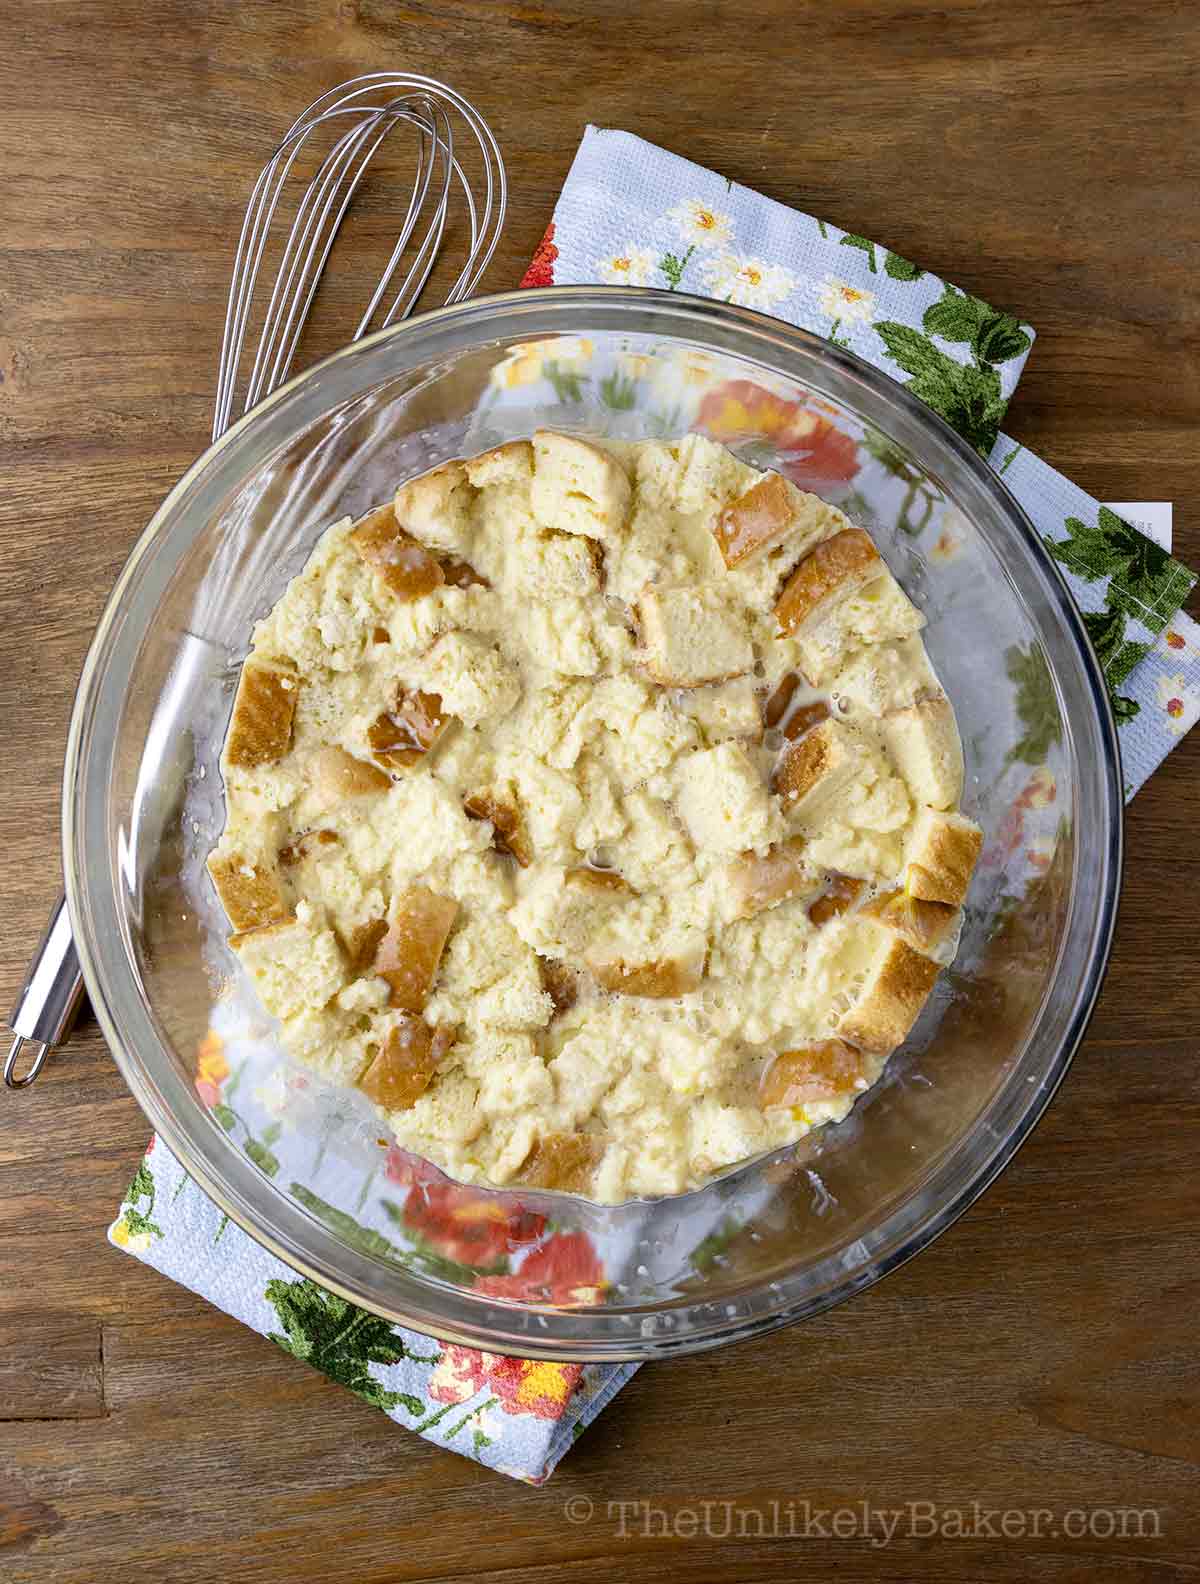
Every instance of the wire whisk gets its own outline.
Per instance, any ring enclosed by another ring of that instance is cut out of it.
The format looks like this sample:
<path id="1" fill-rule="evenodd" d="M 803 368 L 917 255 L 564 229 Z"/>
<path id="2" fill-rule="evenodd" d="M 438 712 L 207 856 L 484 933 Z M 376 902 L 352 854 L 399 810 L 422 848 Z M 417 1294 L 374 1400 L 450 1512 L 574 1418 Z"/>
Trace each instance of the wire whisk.
<path id="1" fill-rule="evenodd" d="M 215 442 L 239 413 L 255 405 L 287 378 L 335 237 L 371 161 L 388 134 L 401 125 L 415 130 L 415 173 L 406 213 L 389 259 L 351 340 L 369 331 L 407 256 L 409 263 L 392 300 L 374 328 L 383 328 L 413 313 L 439 256 L 455 190 L 460 190 L 469 223 L 469 249 L 465 264 L 445 299 L 448 305 L 471 295 L 492 257 L 502 230 L 507 204 L 507 180 L 500 148 L 490 128 L 471 103 L 445 84 L 424 76 L 383 72 L 356 77 L 318 97 L 296 120 L 260 174 L 251 193 L 234 260 L 220 358 L 212 435 Z M 246 386 L 239 405 L 237 387 L 255 294 L 273 220 L 296 159 L 318 127 L 346 124 L 303 191 L 283 247 Z M 470 177 L 455 151 L 455 124 L 465 127 L 479 150 L 481 171 Z"/>

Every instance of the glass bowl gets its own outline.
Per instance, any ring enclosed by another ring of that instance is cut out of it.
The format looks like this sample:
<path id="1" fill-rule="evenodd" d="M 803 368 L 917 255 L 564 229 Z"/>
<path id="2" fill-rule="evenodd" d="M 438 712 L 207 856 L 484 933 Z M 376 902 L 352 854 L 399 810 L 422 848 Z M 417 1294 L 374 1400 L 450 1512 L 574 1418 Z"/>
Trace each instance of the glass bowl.
<path id="1" fill-rule="evenodd" d="M 83 668 L 65 767 L 64 860 L 71 917 L 92 1004 L 126 1081 L 168 1148 L 225 1213 L 300 1274 L 386 1317 L 446 1339 L 533 1357 L 584 1360 L 647 1358 L 719 1345 L 815 1314 L 861 1289 L 921 1249 L 965 1208 L 1014 1154 L 1062 1078 L 1096 998 L 1108 952 L 1119 886 L 1122 799 L 1115 731 L 1097 662 L 1057 569 L 999 477 L 937 417 L 892 379 L 817 337 L 731 305 L 641 289 L 559 288 L 501 295 L 434 312 L 344 349 L 268 398 L 197 461 L 156 512 L 116 585 Z M 968 765 L 964 809 L 985 828 L 985 850 L 969 897 L 961 949 L 907 1043 L 842 1125 L 734 1170 L 695 1193 L 609 1208 L 559 1194 L 463 1188 L 392 1147 L 359 1097 L 289 1068 L 242 988 L 202 861 L 223 824 L 218 756 L 252 623 L 272 606 L 327 524 L 387 498 L 400 480 L 541 425 L 629 439 L 703 428 L 758 465 L 774 465 L 862 520 L 927 620 L 927 647 L 957 711 Z"/>

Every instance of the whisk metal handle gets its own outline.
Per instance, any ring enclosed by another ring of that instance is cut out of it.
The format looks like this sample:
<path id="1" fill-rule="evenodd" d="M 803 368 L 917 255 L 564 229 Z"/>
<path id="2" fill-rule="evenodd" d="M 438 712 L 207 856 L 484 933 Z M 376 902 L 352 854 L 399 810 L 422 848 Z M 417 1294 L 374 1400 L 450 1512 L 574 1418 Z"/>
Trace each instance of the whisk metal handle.
<path id="1" fill-rule="evenodd" d="M 411 314 L 434 266 L 443 238 L 452 179 L 460 184 L 469 220 L 470 242 L 467 260 L 446 300 L 453 303 L 469 296 L 492 258 L 504 223 L 508 182 L 500 149 L 488 125 L 470 103 L 446 85 L 422 75 L 376 72 L 359 76 L 320 96 L 298 118 L 259 176 L 252 193 L 236 253 L 221 351 L 213 439 L 218 439 L 233 419 L 238 369 L 263 252 L 282 186 L 308 136 L 320 125 L 350 123 L 310 183 L 289 231 L 243 405 L 260 400 L 287 378 L 317 286 L 339 227 L 375 151 L 394 125 L 411 124 L 419 133 L 417 173 L 413 194 L 393 252 L 353 338 L 362 337 L 390 287 L 431 193 L 434 207 L 398 293 L 383 318 L 383 326 Z M 67 1040 L 85 990 L 65 901 L 60 897 L 8 1021 L 15 1037 L 1 1070 L 6 1087 L 22 1089 L 35 1082 L 51 1051 Z M 483 171 L 478 202 L 456 153 L 450 112 L 460 115 L 479 150 Z M 25 1049 L 33 1049 L 32 1061 L 21 1071 Z"/>
<path id="2" fill-rule="evenodd" d="M 71 925 L 65 899 L 60 897 L 24 980 L 8 1023 L 15 1036 L 3 1066 L 4 1084 L 11 1089 L 24 1088 L 35 1082 L 50 1052 L 67 1040 L 83 999 L 84 983 L 71 933 Z M 33 1058 L 23 1072 L 19 1069 L 26 1046 L 34 1050 Z"/>

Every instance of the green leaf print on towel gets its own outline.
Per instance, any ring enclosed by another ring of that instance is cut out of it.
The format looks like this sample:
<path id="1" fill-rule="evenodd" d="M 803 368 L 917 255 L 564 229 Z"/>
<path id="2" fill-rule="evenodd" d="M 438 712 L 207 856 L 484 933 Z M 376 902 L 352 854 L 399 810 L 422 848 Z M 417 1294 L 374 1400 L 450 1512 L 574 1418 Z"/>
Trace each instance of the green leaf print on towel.
<path id="1" fill-rule="evenodd" d="M 1025 648 L 1015 645 L 1007 650 L 1005 656 L 1006 674 L 1016 687 L 1015 709 L 1025 732 L 1007 755 L 1007 763 L 1018 761 L 1035 766 L 1045 763 L 1051 747 L 1062 741 L 1062 721 L 1048 664 L 1040 647 L 1032 644 Z"/>
<path id="2" fill-rule="evenodd" d="M 922 278 L 924 271 L 907 259 L 890 251 L 886 255 L 884 267 L 885 273 L 891 278 L 904 281 L 914 281 Z"/>
<path id="3" fill-rule="evenodd" d="M 840 245 L 857 249 L 863 251 L 867 257 L 869 269 L 872 274 L 877 274 L 875 245 L 871 240 L 858 234 L 846 233 L 840 239 Z"/>
<path id="4" fill-rule="evenodd" d="M 1097 524 L 1090 525 L 1075 517 L 1065 519 L 1066 538 L 1058 541 L 1043 535 L 1044 543 L 1059 562 L 1087 581 L 1111 578 L 1104 600 L 1108 609 L 1133 615 L 1155 634 L 1159 634 L 1194 582 L 1193 574 L 1166 551 L 1106 507 L 1100 505 Z"/>
<path id="5" fill-rule="evenodd" d="M 1118 724 L 1123 724 L 1135 718 L 1140 710 L 1140 703 L 1116 691 L 1150 650 L 1151 645 L 1125 639 L 1125 615 L 1120 610 L 1083 613 L 1084 625 L 1095 648 L 1103 671 L 1113 711 Z"/>
<path id="6" fill-rule="evenodd" d="M 996 311 L 983 301 L 946 284 L 941 299 L 927 308 L 923 317 L 923 326 L 928 333 L 953 343 L 968 343 L 978 363 L 993 365 L 1024 354 L 1033 342 L 1013 316 Z"/>
<path id="7" fill-rule="evenodd" d="M 143 1157 L 130 1184 L 121 1213 L 112 1230 L 112 1236 L 120 1247 L 148 1246 L 151 1236 L 163 1237 L 163 1231 L 152 1219 L 156 1194 L 154 1179 L 145 1159 Z M 147 1202 L 144 1212 L 138 1207 L 144 1198 Z"/>
<path id="8" fill-rule="evenodd" d="M 388 1321 L 361 1309 L 303 1277 L 292 1282 L 274 1278 L 266 1284 L 265 1297 L 274 1306 L 284 1331 L 268 1333 L 269 1339 L 290 1354 L 314 1366 L 373 1405 L 386 1410 L 400 1405 L 415 1416 L 424 1413 L 424 1401 L 409 1392 L 387 1390 L 368 1370 L 369 1363 L 392 1365 L 409 1358 L 430 1364 L 441 1355 L 415 1355 L 409 1352 L 400 1336 Z"/>
<path id="9" fill-rule="evenodd" d="M 875 326 L 891 357 L 911 377 L 907 388 L 923 400 L 984 457 L 990 454 L 1006 407 L 997 371 L 989 365 L 959 364 L 918 330 L 895 321 L 882 321 Z"/>
<path id="10" fill-rule="evenodd" d="M 1013 316 L 998 312 L 979 299 L 946 284 L 941 298 L 926 309 L 922 319 L 923 331 L 898 321 L 880 321 L 875 327 L 891 358 L 910 376 L 909 387 L 986 458 L 992 451 L 1007 404 L 997 366 L 1027 352 L 1032 340 Z M 969 346 L 972 362 L 962 363 L 933 343 L 934 335 L 949 343 Z"/>

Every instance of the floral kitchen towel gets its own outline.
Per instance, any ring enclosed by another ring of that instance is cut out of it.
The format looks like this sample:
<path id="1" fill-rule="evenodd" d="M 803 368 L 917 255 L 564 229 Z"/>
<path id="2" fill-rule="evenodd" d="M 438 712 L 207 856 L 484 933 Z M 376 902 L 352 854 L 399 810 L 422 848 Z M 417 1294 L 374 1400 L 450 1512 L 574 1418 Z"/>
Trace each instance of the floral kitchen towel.
<path id="1" fill-rule="evenodd" d="M 1103 666 L 1119 728 L 1126 792 L 1131 796 L 1200 715 L 1200 665 L 1193 622 L 1177 614 L 1196 577 L 1160 546 L 999 430 L 1035 335 L 1029 325 L 940 279 L 879 243 L 780 204 L 625 132 L 588 127 L 524 285 L 615 283 L 688 291 L 759 309 L 848 347 L 913 390 L 999 471 L 1060 564 Z M 905 513 L 900 525 L 920 543 L 925 524 Z"/>
<path id="2" fill-rule="evenodd" d="M 445 1342 L 392 1325 L 303 1278 L 224 1217 L 160 1140 L 152 1139 L 109 1234 L 110 1242 L 187 1287 L 389 1415 L 395 1422 L 510 1477 L 535 1485 L 547 1479 L 557 1462 L 638 1368 L 636 1364 L 601 1366 L 526 1360 Z M 454 1185 L 420 1181 L 421 1166 L 393 1150 L 387 1156 L 382 1181 L 393 1197 L 384 1201 L 425 1250 L 426 1268 L 462 1277 L 475 1269 L 519 1272 L 480 1278 L 501 1295 L 530 1282 L 561 1300 L 584 1302 L 604 1273 L 596 1251 L 581 1232 L 559 1234 L 541 1216 L 496 1217 L 494 1200 Z M 225 1045 L 211 1036 L 201 1054 L 196 1089 L 230 1132 L 252 1125 L 241 1145 L 268 1175 L 276 1175 L 288 1141 L 253 1118 L 253 1101 L 234 1092 Z M 349 1240 L 386 1253 L 386 1239 L 310 1191 L 306 1201 L 314 1214 L 332 1224 Z"/>

